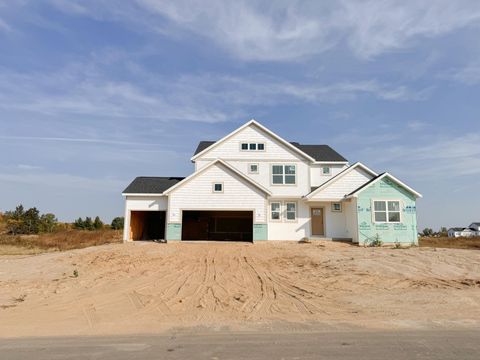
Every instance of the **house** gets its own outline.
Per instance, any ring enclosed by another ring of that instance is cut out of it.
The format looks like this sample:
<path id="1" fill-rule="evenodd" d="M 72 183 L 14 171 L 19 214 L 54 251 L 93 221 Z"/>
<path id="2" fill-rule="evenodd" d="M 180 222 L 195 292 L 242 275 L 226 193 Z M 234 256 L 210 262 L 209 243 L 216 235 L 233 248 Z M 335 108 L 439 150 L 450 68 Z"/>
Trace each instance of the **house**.
<path id="1" fill-rule="evenodd" d="M 448 230 L 448 237 L 470 237 L 477 236 L 477 232 L 475 229 L 468 227 L 453 227 Z"/>
<path id="2" fill-rule="evenodd" d="M 388 172 L 378 173 L 359 162 L 351 164 L 344 157 L 327 145 L 305 145 L 295 142 L 288 142 L 256 121 L 252 120 L 217 141 L 201 141 L 191 159 L 196 170 L 188 177 L 138 177 L 122 192 L 125 199 L 125 217 L 124 240 L 165 239 L 169 241 L 186 240 L 232 240 L 243 241 L 325 239 L 347 239 L 357 243 L 364 244 L 378 237 L 385 243 L 417 243 L 416 201 L 421 195 Z"/>
<path id="3" fill-rule="evenodd" d="M 474 222 L 469 225 L 469 228 L 474 230 L 475 232 L 476 230 L 477 236 L 480 236 L 480 222 Z"/>

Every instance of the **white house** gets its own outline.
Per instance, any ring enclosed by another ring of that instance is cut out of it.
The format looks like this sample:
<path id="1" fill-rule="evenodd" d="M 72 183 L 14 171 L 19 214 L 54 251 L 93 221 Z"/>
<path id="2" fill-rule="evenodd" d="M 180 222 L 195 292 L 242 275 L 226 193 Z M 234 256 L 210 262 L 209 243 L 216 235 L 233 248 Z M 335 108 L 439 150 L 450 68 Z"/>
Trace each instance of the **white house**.
<path id="1" fill-rule="evenodd" d="M 416 200 L 420 194 L 387 172 L 379 174 L 361 163 L 350 164 L 344 157 L 327 145 L 305 145 L 287 141 L 252 119 L 218 141 L 201 141 L 191 159 L 196 170 L 188 177 L 138 177 L 122 192 L 125 199 L 125 220 L 124 241 L 153 239 L 180 240 L 235 240 L 240 241 L 322 239 L 347 239 L 362 244 L 378 237 L 385 243 L 394 242 L 413 243 L 417 241 L 416 213 Z"/>
<path id="2" fill-rule="evenodd" d="M 469 237 L 478 236 L 479 234 L 475 229 L 468 227 L 467 228 L 461 227 L 453 227 L 448 230 L 448 237 Z"/>
<path id="3" fill-rule="evenodd" d="M 470 230 L 471 229 L 472 229 L 477 232 L 477 236 L 480 236 L 480 222 L 474 222 L 469 225 Z"/>

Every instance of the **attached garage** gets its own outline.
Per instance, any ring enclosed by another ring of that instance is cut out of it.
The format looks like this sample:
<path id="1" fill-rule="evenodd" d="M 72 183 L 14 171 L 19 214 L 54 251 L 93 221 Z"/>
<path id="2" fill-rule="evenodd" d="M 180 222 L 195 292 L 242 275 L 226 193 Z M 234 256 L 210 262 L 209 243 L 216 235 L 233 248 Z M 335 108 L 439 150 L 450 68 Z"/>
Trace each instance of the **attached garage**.
<path id="1" fill-rule="evenodd" d="M 161 240 L 165 239 L 165 233 L 166 211 L 131 211 L 130 216 L 130 240 Z"/>
<path id="2" fill-rule="evenodd" d="M 182 240 L 205 240 L 228 241 L 253 241 L 253 211 L 182 211 Z"/>

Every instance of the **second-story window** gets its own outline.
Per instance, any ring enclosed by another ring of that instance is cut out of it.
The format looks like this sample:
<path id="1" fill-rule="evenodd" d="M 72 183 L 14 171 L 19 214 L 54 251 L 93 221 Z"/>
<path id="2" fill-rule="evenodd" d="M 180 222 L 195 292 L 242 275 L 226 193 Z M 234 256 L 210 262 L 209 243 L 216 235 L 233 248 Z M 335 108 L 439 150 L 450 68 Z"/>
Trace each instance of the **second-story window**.
<path id="1" fill-rule="evenodd" d="M 322 174 L 325 175 L 331 175 L 331 168 L 328 166 L 323 166 L 322 169 Z"/>
<path id="2" fill-rule="evenodd" d="M 272 165 L 272 185 L 296 185 L 296 165 Z"/>
<path id="3" fill-rule="evenodd" d="M 257 164 L 249 164 L 248 167 L 248 172 L 251 174 L 258 174 L 259 172 L 259 165 Z"/>
<path id="4" fill-rule="evenodd" d="M 242 142 L 240 145 L 240 149 L 243 151 L 265 151 L 265 143 L 254 143 Z"/>

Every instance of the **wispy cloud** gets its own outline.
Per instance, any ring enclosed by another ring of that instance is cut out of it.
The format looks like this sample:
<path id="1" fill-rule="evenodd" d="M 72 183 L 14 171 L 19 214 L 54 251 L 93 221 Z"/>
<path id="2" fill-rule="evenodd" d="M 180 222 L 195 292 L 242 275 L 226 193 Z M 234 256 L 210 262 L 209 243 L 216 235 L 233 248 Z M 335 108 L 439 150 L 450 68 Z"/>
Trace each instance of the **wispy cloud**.
<path id="1" fill-rule="evenodd" d="M 462 68 L 452 69 L 441 74 L 439 77 L 443 79 L 450 80 L 461 83 L 467 85 L 475 85 L 480 84 L 480 63 L 471 63 Z"/>

